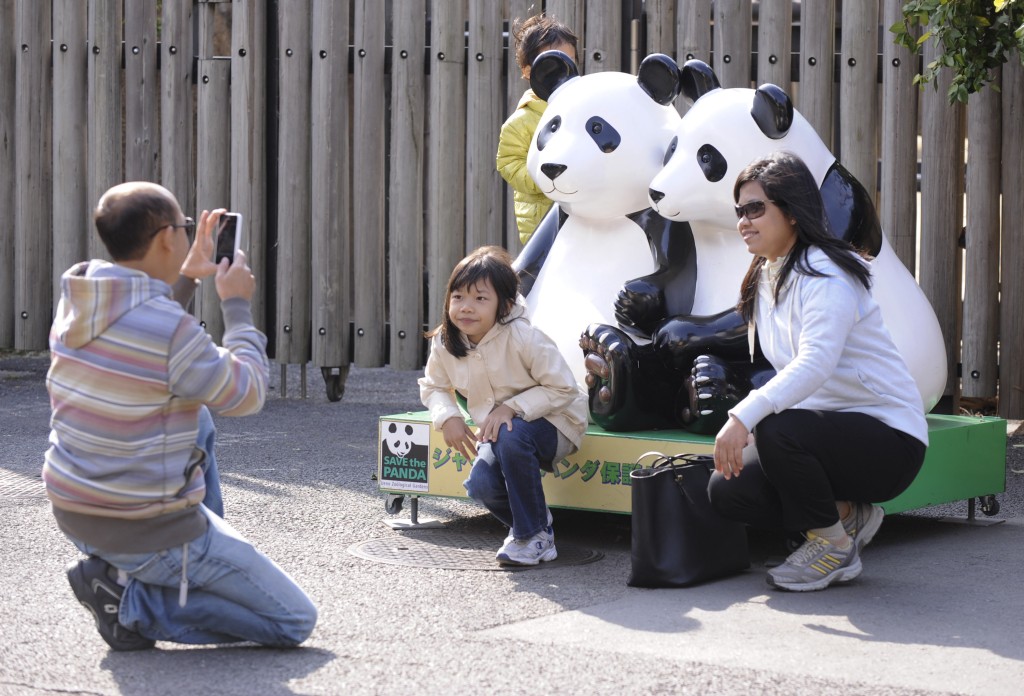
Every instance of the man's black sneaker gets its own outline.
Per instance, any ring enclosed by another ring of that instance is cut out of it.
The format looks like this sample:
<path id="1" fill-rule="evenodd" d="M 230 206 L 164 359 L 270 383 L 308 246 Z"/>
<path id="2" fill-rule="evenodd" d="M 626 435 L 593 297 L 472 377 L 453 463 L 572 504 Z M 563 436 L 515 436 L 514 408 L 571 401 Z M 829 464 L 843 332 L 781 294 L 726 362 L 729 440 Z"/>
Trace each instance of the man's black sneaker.
<path id="1" fill-rule="evenodd" d="M 98 630 L 101 636 L 111 648 L 117 651 L 130 651 L 154 648 L 156 642 L 128 629 L 119 623 L 118 615 L 123 589 L 109 577 L 108 570 L 111 566 L 101 558 L 92 555 L 89 558 L 73 563 L 67 567 L 66 573 L 73 591 L 79 602 L 92 613 Z"/>

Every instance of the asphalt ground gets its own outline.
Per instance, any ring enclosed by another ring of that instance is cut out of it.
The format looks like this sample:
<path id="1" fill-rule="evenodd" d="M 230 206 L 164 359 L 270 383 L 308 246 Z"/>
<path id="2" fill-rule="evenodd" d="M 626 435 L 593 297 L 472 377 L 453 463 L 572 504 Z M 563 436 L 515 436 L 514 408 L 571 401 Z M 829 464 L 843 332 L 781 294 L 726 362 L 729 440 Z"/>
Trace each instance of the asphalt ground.
<path id="1" fill-rule="evenodd" d="M 1024 605 L 1020 592 L 1024 561 L 1024 434 L 1007 440 L 1007 486 L 997 515 L 966 525 L 966 502 L 889 517 L 864 556 L 864 573 L 850 584 L 816 593 L 794 594 L 772 591 L 764 582 L 764 565 L 784 554 L 779 539 L 751 533 L 752 569 L 736 576 L 690 589 L 646 590 L 629 587 L 629 516 L 555 510 L 558 543 L 600 552 L 597 562 L 516 571 L 458 570 L 378 563 L 352 554 L 349 548 L 369 540 L 410 539 L 423 532 L 392 530 L 374 480 L 378 416 L 419 409 L 415 371 L 352 368 L 343 400 L 329 403 L 318 369 L 308 369 L 306 398 L 299 398 L 300 369 L 288 367 L 287 398 L 281 395 L 279 367 L 272 368 L 272 392 L 262 413 L 242 419 L 218 418 L 218 458 L 223 478 L 227 518 L 238 530 L 290 572 L 319 605 L 320 619 L 311 639 L 297 650 L 277 650 L 245 645 L 191 647 L 162 643 L 146 653 L 110 653 L 68 586 L 62 569 L 78 555 L 54 525 L 38 477 L 48 433 L 45 354 L 0 354 L 0 611 L 0 694 L 468 694 L 672 693 L 677 694 L 1024 694 Z M 439 519 L 445 532 L 492 538 L 496 550 L 505 530 L 480 508 L 464 500 L 427 498 L 420 501 L 419 516 Z"/>

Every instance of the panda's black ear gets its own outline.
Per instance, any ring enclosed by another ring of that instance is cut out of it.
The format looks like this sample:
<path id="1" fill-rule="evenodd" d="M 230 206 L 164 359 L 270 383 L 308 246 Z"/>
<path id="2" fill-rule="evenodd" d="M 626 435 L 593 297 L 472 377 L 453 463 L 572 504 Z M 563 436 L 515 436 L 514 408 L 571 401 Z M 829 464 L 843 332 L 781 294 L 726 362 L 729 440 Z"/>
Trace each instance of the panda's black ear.
<path id="1" fill-rule="evenodd" d="M 661 54 L 651 54 L 644 59 L 639 68 L 637 80 L 640 87 L 657 103 L 664 106 L 671 104 L 679 93 L 680 85 L 680 72 L 676 63 L 668 56 Z"/>
<path id="2" fill-rule="evenodd" d="M 552 93 L 565 82 L 579 75 L 578 69 L 574 61 L 566 54 L 560 51 L 551 50 L 540 53 L 534 60 L 531 67 L 530 80 L 531 88 L 540 99 L 547 101 Z"/>
<path id="3" fill-rule="evenodd" d="M 695 59 L 691 59 L 685 63 L 680 72 L 680 89 L 683 95 L 691 104 L 705 94 L 719 88 L 721 86 L 712 68 L 705 62 Z"/>
<path id="4" fill-rule="evenodd" d="M 763 133 L 771 139 L 779 139 L 785 136 L 793 123 L 793 105 L 788 95 L 779 87 L 770 83 L 765 83 L 756 90 L 751 113 L 753 119 Z"/>

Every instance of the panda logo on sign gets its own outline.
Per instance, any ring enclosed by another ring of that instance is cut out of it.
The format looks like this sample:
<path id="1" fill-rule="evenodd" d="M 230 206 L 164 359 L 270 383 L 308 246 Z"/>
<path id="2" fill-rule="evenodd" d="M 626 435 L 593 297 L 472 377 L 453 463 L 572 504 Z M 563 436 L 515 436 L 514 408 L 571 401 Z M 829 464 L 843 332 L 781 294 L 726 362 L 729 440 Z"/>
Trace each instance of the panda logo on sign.
<path id="1" fill-rule="evenodd" d="M 412 425 L 407 423 L 402 424 L 390 422 L 385 431 L 384 443 L 388 451 L 394 456 L 400 459 L 404 459 L 411 451 L 413 447 L 413 442 L 414 430 Z"/>

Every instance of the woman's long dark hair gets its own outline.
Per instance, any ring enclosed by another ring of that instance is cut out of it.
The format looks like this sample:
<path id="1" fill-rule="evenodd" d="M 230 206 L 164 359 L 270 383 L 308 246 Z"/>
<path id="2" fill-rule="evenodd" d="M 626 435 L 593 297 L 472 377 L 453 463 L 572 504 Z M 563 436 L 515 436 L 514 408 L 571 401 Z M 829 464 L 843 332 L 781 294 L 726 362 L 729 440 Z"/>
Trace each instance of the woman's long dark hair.
<path id="1" fill-rule="evenodd" d="M 821 276 L 825 274 L 811 268 L 806 260 L 810 247 L 818 247 L 839 267 L 853 276 L 867 288 L 871 286 L 870 271 L 856 256 L 863 256 L 862 252 L 844 240 L 831 233 L 817 182 L 803 161 L 788 152 L 776 152 L 751 163 L 739 174 L 734 186 L 734 200 L 738 202 L 741 187 L 750 181 L 760 184 L 766 196 L 788 217 L 795 221 L 796 240 L 784 262 L 774 288 L 776 302 L 790 274 L 794 271 L 806 275 Z M 737 309 L 746 321 L 752 320 L 760 273 L 767 259 L 755 255 L 741 285 L 740 298 Z"/>
<path id="2" fill-rule="evenodd" d="M 450 318 L 449 313 L 451 297 L 454 290 L 470 287 L 483 280 L 489 281 L 494 289 L 498 299 L 496 323 L 504 324 L 515 303 L 519 289 L 519 279 L 512 266 L 512 258 L 504 248 L 497 246 L 484 246 L 473 251 L 456 265 L 448 281 L 447 286 L 442 320 L 439 325 L 425 334 L 428 339 L 440 333 L 441 343 L 454 357 L 461 358 L 467 356 L 467 349 L 462 333 Z"/>

